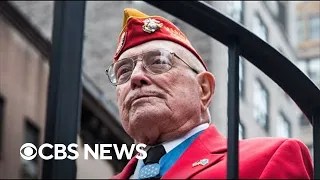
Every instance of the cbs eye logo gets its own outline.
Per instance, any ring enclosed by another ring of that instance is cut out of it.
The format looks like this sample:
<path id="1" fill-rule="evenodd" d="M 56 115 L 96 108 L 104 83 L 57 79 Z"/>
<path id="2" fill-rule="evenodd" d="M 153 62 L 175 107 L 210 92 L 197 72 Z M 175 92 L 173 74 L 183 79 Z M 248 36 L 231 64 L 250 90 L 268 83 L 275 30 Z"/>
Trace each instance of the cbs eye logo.
<path id="1" fill-rule="evenodd" d="M 23 159 L 28 160 L 32 160 L 36 157 L 37 153 L 37 149 L 36 146 L 31 143 L 26 143 L 22 145 L 20 149 L 20 155 Z"/>

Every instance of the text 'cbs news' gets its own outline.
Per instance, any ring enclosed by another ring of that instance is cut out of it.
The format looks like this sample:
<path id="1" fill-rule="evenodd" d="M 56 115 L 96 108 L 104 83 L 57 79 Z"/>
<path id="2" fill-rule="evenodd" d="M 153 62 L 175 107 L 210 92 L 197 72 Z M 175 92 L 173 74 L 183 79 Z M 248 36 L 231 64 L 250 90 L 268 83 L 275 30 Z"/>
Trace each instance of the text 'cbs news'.
<path id="1" fill-rule="evenodd" d="M 63 144 L 54 144 L 54 145 L 47 143 L 40 145 L 38 149 L 34 144 L 30 143 L 26 143 L 21 146 L 20 151 L 20 155 L 23 159 L 28 160 L 33 160 L 38 155 L 41 159 L 46 160 L 52 160 L 50 159 L 58 160 L 62 160 L 67 159 L 74 160 L 78 159 L 80 155 L 78 151 L 78 144 L 72 143 L 67 146 Z M 147 152 L 143 149 L 145 149 L 147 145 L 141 143 L 139 144 L 132 144 L 129 148 L 129 146 L 123 143 L 119 148 L 117 144 L 95 144 L 93 149 L 88 144 L 84 144 L 83 151 L 83 158 L 87 160 L 89 157 L 89 153 L 94 159 L 107 160 L 111 160 L 115 158 L 119 160 L 124 158 L 131 159 L 134 154 L 134 150 L 138 151 L 137 159 L 144 160 L 147 156 Z M 46 147 L 50 149 L 50 151 L 45 151 Z M 52 154 L 48 154 L 45 152 L 52 152 Z M 115 154 L 116 157 L 114 157 L 110 154 Z"/>

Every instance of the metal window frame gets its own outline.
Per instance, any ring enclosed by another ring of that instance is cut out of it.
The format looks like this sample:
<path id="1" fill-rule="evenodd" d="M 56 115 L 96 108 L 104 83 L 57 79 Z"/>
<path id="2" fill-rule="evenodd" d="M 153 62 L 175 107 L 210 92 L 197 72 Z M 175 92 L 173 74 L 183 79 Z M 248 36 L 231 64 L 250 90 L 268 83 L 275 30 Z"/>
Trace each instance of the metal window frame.
<path id="1" fill-rule="evenodd" d="M 54 1 L 54 14 L 52 36 L 52 46 L 51 57 L 49 63 L 50 69 L 48 87 L 47 113 L 45 137 L 45 143 L 54 144 L 63 144 L 67 146 L 72 143 L 77 143 L 77 134 L 80 126 L 82 91 L 82 84 L 81 80 L 82 74 L 82 56 L 84 32 L 85 13 L 86 1 Z M 50 159 L 43 162 L 42 175 L 42 179 L 76 179 L 76 161 L 67 159 L 59 160 Z M 47 155 L 53 154 L 53 149 L 46 148 L 44 154 Z"/>

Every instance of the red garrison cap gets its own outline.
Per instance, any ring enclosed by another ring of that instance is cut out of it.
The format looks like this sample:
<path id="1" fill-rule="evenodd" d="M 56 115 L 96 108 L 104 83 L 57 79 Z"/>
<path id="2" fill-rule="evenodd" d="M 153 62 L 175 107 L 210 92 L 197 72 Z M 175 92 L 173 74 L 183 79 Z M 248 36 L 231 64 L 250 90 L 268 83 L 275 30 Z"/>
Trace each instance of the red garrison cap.
<path id="1" fill-rule="evenodd" d="M 114 61 L 117 61 L 119 57 L 122 53 L 128 49 L 152 40 L 166 40 L 174 42 L 181 45 L 186 48 L 195 55 L 205 68 L 207 71 L 207 67 L 206 65 L 200 56 L 192 46 L 187 37 L 180 31 L 181 30 L 168 20 L 162 17 L 158 16 L 149 16 L 135 9 L 127 8 L 124 11 L 123 27 L 121 32 L 119 36 L 117 48 L 116 52 L 114 56 Z"/>

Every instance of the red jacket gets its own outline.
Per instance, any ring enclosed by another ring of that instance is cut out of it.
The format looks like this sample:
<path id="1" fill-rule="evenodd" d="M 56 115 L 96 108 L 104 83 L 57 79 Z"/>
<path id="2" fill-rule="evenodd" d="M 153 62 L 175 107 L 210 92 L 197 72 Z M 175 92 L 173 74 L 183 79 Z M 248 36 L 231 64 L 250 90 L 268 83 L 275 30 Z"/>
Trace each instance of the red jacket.
<path id="1" fill-rule="evenodd" d="M 259 178 L 268 179 L 272 178 L 299 179 L 313 179 L 313 168 L 311 156 L 306 146 L 301 141 L 294 139 L 277 138 L 269 137 L 264 138 L 253 138 L 239 141 L 239 178 L 252 178 L 256 179 Z M 227 156 L 227 139 L 219 133 L 215 127 L 212 125 L 198 136 L 190 146 L 183 154 L 166 174 L 161 178 L 166 179 L 174 178 L 185 179 L 217 179 L 226 178 Z M 123 170 L 123 171 L 111 179 L 128 179 L 133 173 L 135 169 L 137 161 L 137 158 L 132 158 Z M 207 159 L 210 161 L 205 165 L 192 166 L 192 164 L 202 159 Z"/>

